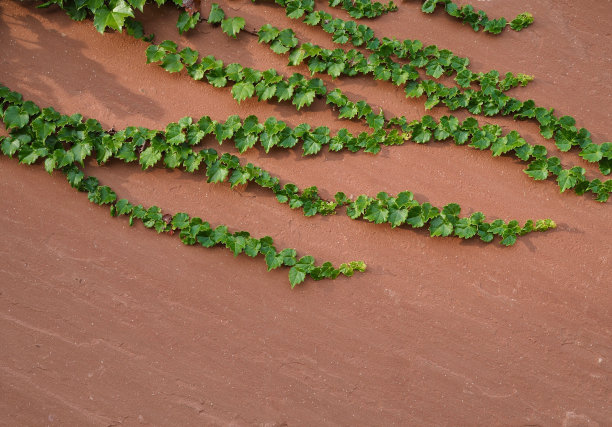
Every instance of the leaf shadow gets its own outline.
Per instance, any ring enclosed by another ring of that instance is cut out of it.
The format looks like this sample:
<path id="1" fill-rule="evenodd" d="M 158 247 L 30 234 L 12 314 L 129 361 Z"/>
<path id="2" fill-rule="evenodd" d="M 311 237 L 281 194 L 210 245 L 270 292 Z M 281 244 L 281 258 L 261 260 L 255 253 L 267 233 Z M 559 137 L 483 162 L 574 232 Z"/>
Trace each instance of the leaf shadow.
<path id="1" fill-rule="evenodd" d="M 68 97 L 93 97 L 106 109 L 118 115 L 129 115 L 134 113 L 130 105 L 146 105 L 148 110 L 141 112 L 151 118 L 161 117 L 162 109 L 148 98 L 132 88 L 128 88 L 120 83 L 116 75 L 108 71 L 104 63 L 91 59 L 88 53 L 92 44 L 77 38 L 82 32 L 79 27 L 69 34 L 49 27 L 44 21 L 48 19 L 60 24 L 64 28 L 81 25 L 89 26 L 88 30 L 98 36 L 90 20 L 80 23 L 75 23 L 62 11 L 54 7 L 32 11 L 35 5 L 33 1 L 15 2 L 19 13 L 6 13 L 6 4 L 0 6 L 0 42 L 4 46 L 13 47 L 9 50 L 19 50 L 18 55 L 6 50 L 2 58 L 3 68 L 11 73 L 5 76 L 1 74 L 5 84 L 13 86 L 18 85 L 25 98 L 45 98 L 45 104 L 58 105 Z M 120 34 L 105 34 L 99 43 L 95 43 L 95 48 L 101 51 L 96 57 L 102 57 L 111 49 L 116 49 L 115 37 L 128 37 Z M 35 74 L 32 66 L 33 62 L 46 64 L 46 73 Z M 79 67 L 67 67 L 66 64 L 74 64 L 76 57 Z M 126 103 L 120 100 L 128 98 L 132 102 Z M 139 43 L 129 38 L 130 42 Z"/>

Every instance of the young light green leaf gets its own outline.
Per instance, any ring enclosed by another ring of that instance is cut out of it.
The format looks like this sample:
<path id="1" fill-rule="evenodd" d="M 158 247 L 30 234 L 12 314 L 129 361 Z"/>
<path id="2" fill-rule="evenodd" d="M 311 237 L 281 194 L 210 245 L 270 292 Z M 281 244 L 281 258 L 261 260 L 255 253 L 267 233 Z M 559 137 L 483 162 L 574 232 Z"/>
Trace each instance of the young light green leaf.
<path id="1" fill-rule="evenodd" d="M 543 180 L 547 178 L 549 173 L 548 168 L 548 162 L 544 159 L 539 159 L 532 162 L 524 172 L 531 177 L 536 180 Z"/>
<path id="2" fill-rule="evenodd" d="M 254 95 L 255 87 L 250 83 L 244 82 L 240 82 L 235 84 L 232 88 L 232 96 L 238 101 L 239 105 L 241 101 L 250 97 Z"/>
<path id="3" fill-rule="evenodd" d="M 299 110 L 305 105 L 307 106 L 311 105 L 314 100 L 315 96 L 315 91 L 311 90 L 298 90 L 294 95 L 292 103 L 296 106 L 297 110 Z"/>
<path id="4" fill-rule="evenodd" d="M 156 150 L 151 146 L 144 150 L 140 155 L 140 159 L 139 161 L 141 165 L 143 170 L 153 166 L 161 159 L 162 153 Z"/>
<path id="5" fill-rule="evenodd" d="M 292 288 L 301 283 L 305 280 L 306 274 L 297 266 L 293 266 L 289 271 L 289 280 Z"/>
<path id="6" fill-rule="evenodd" d="M 229 36 L 235 38 L 237 38 L 238 33 L 244 28 L 245 22 L 244 18 L 240 17 L 234 17 L 232 18 L 224 19 L 221 23 L 221 27 L 223 32 Z"/>
<path id="7" fill-rule="evenodd" d="M 94 19 L 94 27 L 102 34 L 105 30 L 107 26 L 118 31 L 122 29 L 124 22 L 127 17 L 134 17 L 132 9 L 124 0 L 117 0 L 112 10 L 105 7 L 103 7 L 96 9 Z"/>

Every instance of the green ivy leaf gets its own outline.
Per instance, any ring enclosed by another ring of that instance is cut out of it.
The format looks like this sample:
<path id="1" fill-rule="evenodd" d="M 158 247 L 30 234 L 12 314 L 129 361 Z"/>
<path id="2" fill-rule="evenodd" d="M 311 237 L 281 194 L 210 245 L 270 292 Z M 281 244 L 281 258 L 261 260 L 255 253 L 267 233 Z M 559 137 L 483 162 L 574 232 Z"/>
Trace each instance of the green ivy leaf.
<path id="1" fill-rule="evenodd" d="M 356 219 L 363 215 L 370 202 L 368 197 L 364 195 L 360 195 L 354 202 L 350 203 L 347 207 L 347 215 L 352 219 Z"/>
<path id="2" fill-rule="evenodd" d="M 264 79 L 255 86 L 255 90 L 259 101 L 263 101 L 267 100 L 271 98 L 276 94 L 277 88 L 275 84 L 268 84 Z"/>
<path id="3" fill-rule="evenodd" d="M 139 162 L 141 165 L 143 170 L 153 166 L 161 159 L 162 153 L 156 150 L 151 146 L 150 146 L 141 153 Z"/>
<path id="4" fill-rule="evenodd" d="M 232 63 L 232 64 L 227 65 L 225 69 L 225 74 L 228 79 L 233 81 L 236 82 L 242 81 L 244 76 L 243 69 L 243 68 L 240 64 L 236 63 Z"/>
<path id="5" fill-rule="evenodd" d="M 389 210 L 389 215 L 388 219 L 391 224 L 392 228 L 402 225 L 406 220 L 408 216 L 408 209 L 404 208 L 398 208 L 391 207 Z"/>
<path id="6" fill-rule="evenodd" d="M 128 143 L 124 143 L 117 152 L 116 157 L 126 162 L 131 162 L 137 159 L 136 152 L 135 154 L 134 146 Z"/>
<path id="7" fill-rule="evenodd" d="M 186 229 L 189 225 L 189 215 L 185 213 L 178 213 L 173 216 L 171 223 L 173 229 L 177 229 L 181 230 Z"/>
<path id="8" fill-rule="evenodd" d="M 235 256 L 239 255 L 245 249 L 247 242 L 247 237 L 240 235 L 234 235 L 229 237 L 226 243 L 226 247 L 232 251 Z"/>
<path id="9" fill-rule="evenodd" d="M 223 182 L 227 178 L 229 171 L 227 167 L 218 161 L 208 167 L 206 173 L 208 177 L 208 182 L 216 183 Z"/>
<path id="10" fill-rule="evenodd" d="M 159 62 L 160 61 L 165 57 L 166 53 L 164 49 L 157 45 L 150 45 L 146 50 L 147 63 Z"/>
<path id="11" fill-rule="evenodd" d="M 244 133 L 236 135 L 234 138 L 236 148 L 238 149 L 240 153 L 244 153 L 248 149 L 253 147 L 256 143 L 258 139 L 257 135 L 249 134 L 245 135 Z"/>
<path id="12" fill-rule="evenodd" d="M 258 43 L 264 42 L 265 43 L 269 43 L 277 37 L 280 31 L 275 27 L 269 24 L 264 24 L 258 32 Z"/>
<path id="13" fill-rule="evenodd" d="M 84 173 L 80 170 L 77 168 L 71 168 L 66 174 L 66 176 L 70 185 L 74 188 L 78 188 L 80 184 L 84 177 Z M 48 158 L 47 160 L 51 159 L 52 158 Z"/>
<path id="14" fill-rule="evenodd" d="M 263 73 L 257 70 L 248 67 L 244 67 L 243 70 L 244 78 L 243 76 L 243 81 L 254 84 L 258 83 L 262 78 L 263 77 Z"/>
<path id="15" fill-rule="evenodd" d="M 307 3 L 302 3 L 298 1 L 291 1 L 287 3 L 286 8 L 286 13 L 289 18 L 293 19 L 297 19 L 304 15 L 305 11 L 306 10 L 302 7 Z"/>
<path id="16" fill-rule="evenodd" d="M 128 0 L 129 3 L 134 7 L 143 12 L 143 8 L 146 2 L 146 0 Z M 89 2 L 89 5 L 91 5 L 91 2 Z"/>
<path id="17" fill-rule="evenodd" d="M 531 177 L 536 180 L 543 180 L 548 178 L 548 163 L 546 159 L 538 159 L 529 164 L 528 168 L 524 172 Z"/>
<path id="18" fill-rule="evenodd" d="M 261 247 L 261 244 L 259 240 L 254 238 L 249 237 L 247 239 L 244 251 L 248 256 L 253 257 L 257 256 Z"/>
<path id="19" fill-rule="evenodd" d="M 245 22 L 244 18 L 240 17 L 234 17 L 232 18 L 224 19 L 221 23 L 221 27 L 223 32 L 229 36 L 235 38 L 237 38 L 238 33 L 244 28 Z"/>
<path id="20" fill-rule="evenodd" d="M 195 28 L 200 19 L 200 13 L 196 12 L 195 14 L 191 15 L 184 10 L 179 16 L 176 26 L 177 26 L 178 30 L 181 35 L 185 32 L 191 29 Z"/>
<path id="21" fill-rule="evenodd" d="M 428 110 L 432 108 L 437 105 L 440 101 L 439 97 L 435 95 L 433 96 L 429 96 L 424 105 L 426 110 Z"/>
<path id="22" fill-rule="evenodd" d="M 423 95 L 424 91 L 423 85 L 419 82 L 415 81 L 411 81 L 406 85 L 405 89 L 405 93 L 407 97 L 417 98 Z"/>
<path id="23" fill-rule="evenodd" d="M 299 110 L 305 105 L 310 106 L 314 100 L 315 96 L 315 90 L 298 90 L 294 95 L 292 103 L 296 106 L 297 110 Z"/>
<path id="24" fill-rule="evenodd" d="M 103 7 L 96 9 L 94 19 L 94 27 L 102 34 L 105 30 L 107 26 L 118 31 L 122 29 L 124 22 L 127 17 L 134 17 L 132 9 L 124 0 L 119 0 L 115 3 L 115 7 L 111 10 L 105 7 Z"/>
<path id="25" fill-rule="evenodd" d="M 176 43 L 170 40 L 163 40 L 159 45 L 159 47 L 163 49 L 165 51 L 171 53 L 176 53 L 178 47 Z"/>
<path id="26" fill-rule="evenodd" d="M 599 163 L 599 168 L 600 172 L 604 175 L 609 175 L 612 171 L 612 159 L 601 159 Z"/>
<path id="27" fill-rule="evenodd" d="M 225 13 L 224 12 L 219 6 L 217 3 L 213 3 L 210 10 L 209 17 L 207 22 L 211 24 L 217 24 L 222 22 L 225 17 Z"/>
<path id="28" fill-rule="evenodd" d="M 413 126 L 412 136 L 412 140 L 418 143 L 426 143 L 430 141 L 432 134 L 432 132 L 425 127 L 422 123 L 418 123 Z"/>
<path id="29" fill-rule="evenodd" d="M 282 101 L 290 99 L 293 95 L 294 89 L 286 83 L 283 80 L 276 85 L 276 94 L 275 94 L 279 101 Z"/>
<path id="30" fill-rule="evenodd" d="M 426 0 L 423 4 L 421 10 L 425 13 L 433 13 L 437 4 L 438 0 Z"/>
<path id="31" fill-rule="evenodd" d="M 163 60 L 161 66 L 163 68 L 167 71 L 171 73 L 180 72 L 183 68 L 182 59 L 179 54 L 172 53 L 166 55 Z"/>
<path id="32" fill-rule="evenodd" d="M 299 267 L 295 266 L 293 266 L 289 271 L 289 279 L 292 289 L 297 285 L 301 283 L 305 280 L 306 275 Z"/>
<path id="33" fill-rule="evenodd" d="M 44 120 L 42 116 L 38 116 L 31 124 L 32 128 L 35 133 L 37 138 L 42 141 L 45 141 L 48 136 L 55 132 L 56 128 L 55 123 Z"/>
<path id="34" fill-rule="evenodd" d="M 198 52 L 188 47 L 183 49 L 179 52 L 179 54 L 183 61 L 186 66 L 191 66 L 196 63 L 197 59 L 198 61 L 199 54 Z"/>
<path id="35" fill-rule="evenodd" d="M 332 78 L 336 78 L 341 75 L 345 68 L 345 63 L 343 62 L 339 62 L 337 63 L 332 63 L 328 66 L 327 71 L 327 72 Z"/>
<path id="36" fill-rule="evenodd" d="M 296 262 L 295 266 L 299 268 L 301 270 L 306 273 L 310 273 L 314 268 L 314 261 L 315 263 L 314 257 L 308 255 L 302 257 Z"/>
<path id="37" fill-rule="evenodd" d="M 517 235 L 511 234 L 505 237 L 504 237 L 501 243 L 506 246 L 511 246 L 515 244 L 517 239 L 516 236 Z"/>
<path id="38" fill-rule="evenodd" d="M 240 105 L 240 102 L 252 96 L 253 96 L 255 89 L 254 85 L 251 83 L 244 82 L 240 82 L 235 84 L 232 88 L 232 95 L 238 102 Z"/>
<path id="39" fill-rule="evenodd" d="M 21 128 L 29 123 L 29 117 L 28 113 L 23 111 L 18 107 L 13 105 L 8 107 L 5 111 L 3 120 L 7 129 L 8 130 L 16 128 Z"/>
<path id="40" fill-rule="evenodd" d="M 472 141 L 469 145 L 478 149 L 483 150 L 487 148 L 491 145 L 492 140 L 494 137 L 483 130 L 479 130 L 472 135 Z"/>
<path id="41" fill-rule="evenodd" d="M 68 151 L 61 149 L 56 149 L 53 153 L 53 157 L 55 161 L 57 168 L 61 168 L 65 166 L 71 165 L 74 161 L 74 155 L 72 151 Z"/>
<path id="42" fill-rule="evenodd" d="M 186 171 L 191 173 L 198 169 L 200 164 L 203 159 L 198 153 L 194 154 L 190 154 L 184 162 L 183 161 Z"/>
<path id="43" fill-rule="evenodd" d="M 278 268 L 283 265 L 283 257 L 276 253 L 276 252 L 272 246 L 265 255 L 265 260 L 267 265 L 268 271 Z"/>
<path id="44" fill-rule="evenodd" d="M 21 144 L 20 140 L 16 138 L 7 137 L 3 137 L 2 143 L 1 146 L 2 152 L 6 155 L 10 157 L 18 150 Z"/>
<path id="45" fill-rule="evenodd" d="M 224 70 L 221 68 L 216 68 L 205 75 L 210 84 L 217 88 L 226 86 L 227 82 L 227 78 L 226 78 Z"/>
<path id="46" fill-rule="evenodd" d="M 519 15 L 513 20 L 510 23 L 511 28 L 516 31 L 519 31 L 525 28 L 533 23 L 534 19 L 532 15 L 528 12 L 526 12 Z"/>
<path id="47" fill-rule="evenodd" d="M 555 144 L 560 151 L 565 152 L 569 151 L 574 143 L 575 136 L 575 132 L 569 131 L 562 129 L 554 133 L 555 139 Z"/>
<path id="48" fill-rule="evenodd" d="M 387 221 L 389 213 L 389 210 L 385 208 L 377 203 L 371 203 L 365 211 L 364 218 L 377 224 L 383 223 Z"/>
<path id="49" fill-rule="evenodd" d="M 517 157 L 524 161 L 528 161 L 532 154 L 534 150 L 534 147 L 529 144 L 525 143 L 525 144 L 519 146 L 514 149 L 515 153 Z"/>
<path id="50" fill-rule="evenodd" d="M 171 145 L 177 145 L 185 142 L 186 138 L 185 133 L 184 135 L 183 128 L 177 123 L 170 123 L 166 128 L 165 134 L 166 142 Z"/>
<path id="51" fill-rule="evenodd" d="M 77 143 L 71 148 L 74 158 L 74 160 L 78 162 L 82 165 L 86 157 L 90 155 L 92 151 L 92 144 L 85 142 Z"/>
<path id="52" fill-rule="evenodd" d="M 579 155 L 586 160 L 590 162 L 597 162 L 603 158 L 603 154 L 599 145 L 590 143 L 584 148 Z"/>
<path id="53" fill-rule="evenodd" d="M 426 70 L 426 74 L 435 78 L 439 78 L 444 72 L 444 68 L 436 62 L 432 62 L 427 66 Z"/>
<path id="54" fill-rule="evenodd" d="M 40 157 L 44 157 L 47 153 L 47 148 L 35 148 L 26 145 L 19 150 L 18 156 L 20 163 L 31 165 Z M 72 153 L 68 151 L 69 155 L 66 157 L 68 158 L 72 157 Z"/>
<path id="55" fill-rule="evenodd" d="M 455 235 L 459 237 L 464 239 L 468 239 L 476 235 L 477 231 L 477 227 L 476 227 L 470 223 L 469 219 L 465 218 L 461 218 L 454 226 Z"/>
<path id="56" fill-rule="evenodd" d="M 305 58 L 306 54 L 305 50 L 304 50 L 300 48 L 297 48 L 293 50 L 289 56 L 289 65 L 293 66 L 297 66 L 301 64 Z"/>
<path id="57" fill-rule="evenodd" d="M 557 181 L 560 187 L 560 191 L 563 192 L 571 188 L 575 187 L 577 183 L 577 179 L 574 175 L 571 170 L 563 169 L 565 170 L 561 170 L 558 176 Z"/>
<path id="58" fill-rule="evenodd" d="M 431 237 L 438 236 L 446 237 L 452 234 L 453 230 L 453 224 L 445 218 L 438 216 L 431 220 L 430 227 L 430 233 Z"/>

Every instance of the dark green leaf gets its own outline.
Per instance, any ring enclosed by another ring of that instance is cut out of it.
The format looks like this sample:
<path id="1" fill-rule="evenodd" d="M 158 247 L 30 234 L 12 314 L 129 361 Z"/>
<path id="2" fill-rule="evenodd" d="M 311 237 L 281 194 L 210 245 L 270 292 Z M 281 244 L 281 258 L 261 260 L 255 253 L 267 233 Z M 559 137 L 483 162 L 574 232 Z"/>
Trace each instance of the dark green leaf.
<path id="1" fill-rule="evenodd" d="M 200 17 L 200 13 L 196 12 L 195 14 L 191 15 L 184 10 L 179 16 L 178 20 L 176 25 L 178 29 L 180 34 L 182 34 L 187 31 L 191 29 L 196 28 L 195 27 L 199 21 Z"/>
<path id="2" fill-rule="evenodd" d="M 21 128 L 29 123 L 29 114 L 16 106 L 9 106 L 5 111 L 3 120 L 7 129 Z"/>
<path id="3" fill-rule="evenodd" d="M 213 3 L 210 10 L 209 17 L 207 22 L 213 24 L 221 23 L 225 17 L 225 13 L 224 12 L 219 6 L 217 3 Z"/>
<path id="4" fill-rule="evenodd" d="M 181 56 L 178 54 L 172 53 L 166 55 L 163 60 L 161 66 L 163 68 L 167 71 L 171 73 L 178 72 L 183 69 L 183 65 L 181 60 Z"/>

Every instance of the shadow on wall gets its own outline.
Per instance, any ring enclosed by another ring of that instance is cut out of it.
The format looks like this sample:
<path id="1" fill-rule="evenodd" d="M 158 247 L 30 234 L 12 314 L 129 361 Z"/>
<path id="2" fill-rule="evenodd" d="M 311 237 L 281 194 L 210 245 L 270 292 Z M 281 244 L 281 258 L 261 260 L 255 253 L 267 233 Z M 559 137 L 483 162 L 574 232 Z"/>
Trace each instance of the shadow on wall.
<path id="1" fill-rule="evenodd" d="M 0 82 L 13 90 L 19 90 L 27 100 L 33 97 L 43 97 L 49 105 L 55 106 L 70 93 L 74 96 L 91 95 L 110 112 L 118 116 L 137 113 L 152 119 L 161 118 L 162 110 L 151 99 L 119 83 L 115 75 L 106 71 L 105 63 L 94 61 L 86 55 L 87 43 L 50 27 L 44 22 L 48 19 L 60 24 L 61 28 L 68 28 L 72 25 L 87 25 L 91 31 L 91 38 L 99 36 L 90 21 L 75 23 L 62 11 L 53 6 L 47 9 L 36 9 L 36 1 L 13 1 L 0 4 L 0 43 L 4 51 L 0 58 Z M 36 63 L 44 63 L 46 72 L 37 73 L 32 66 Z M 96 46 L 103 50 L 111 47 L 110 43 L 100 43 Z M 109 33 L 104 37 L 125 36 L 117 34 L 113 35 Z M 78 67 L 71 67 L 66 64 L 78 64 Z M 103 116 L 94 118 L 104 120 Z M 69 114 L 74 112 L 60 111 Z"/>

